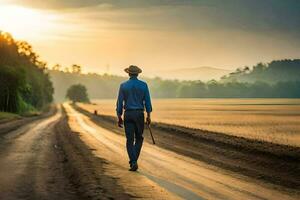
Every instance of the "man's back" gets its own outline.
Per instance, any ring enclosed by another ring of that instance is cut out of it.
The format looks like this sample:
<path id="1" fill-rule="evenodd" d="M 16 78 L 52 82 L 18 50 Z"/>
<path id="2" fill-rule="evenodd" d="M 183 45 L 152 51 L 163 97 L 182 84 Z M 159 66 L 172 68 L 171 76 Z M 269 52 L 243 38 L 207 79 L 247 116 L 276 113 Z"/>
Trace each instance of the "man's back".
<path id="1" fill-rule="evenodd" d="M 137 77 L 131 77 L 129 80 L 121 84 L 117 104 L 117 112 L 118 114 L 122 114 L 123 106 L 125 110 L 134 110 L 139 109 L 143 110 L 145 108 L 147 112 L 151 112 L 152 110 L 149 91 L 148 87 L 146 83 L 137 79 Z"/>

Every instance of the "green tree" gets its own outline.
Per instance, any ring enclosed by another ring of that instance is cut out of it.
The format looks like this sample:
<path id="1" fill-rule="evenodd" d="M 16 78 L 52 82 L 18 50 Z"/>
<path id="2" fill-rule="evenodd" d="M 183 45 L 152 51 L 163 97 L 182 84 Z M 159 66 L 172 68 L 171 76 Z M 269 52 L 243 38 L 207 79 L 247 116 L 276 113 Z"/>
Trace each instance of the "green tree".
<path id="1" fill-rule="evenodd" d="M 1 111 L 10 112 L 18 112 L 21 106 L 21 98 L 20 93 L 24 90 L 25 78 L 24 71 L 19 71 L 12 67 L 4 66 L 0 66 L 0 85 L 1 83 L 0 92 L 0 109 Z"/>
<path id="2" fill-rule="evenodd" d="M 81 84 L 75 84 L 77 85 L 72 85 L 67 91 L 66 97 L 75 103 L 76 102 L 81 102 L 88 103 L 90 102 L 88 97 L 87 90 L 85 86 Z"/>
<path id="3" fill-rule="evenodd" d="M 38 55 L 33 50 L 30 44 L 26 42 L 14 40 L 10 34 L 0 31 L 0 110 L 10 112 L 21 113 L 27 111 L 27 109 L 40 109 L 51 102 L 52 102 L 52 97 L 54 90 L 48 74 L 47 75 L 46 63 L 40 60 Z"/>

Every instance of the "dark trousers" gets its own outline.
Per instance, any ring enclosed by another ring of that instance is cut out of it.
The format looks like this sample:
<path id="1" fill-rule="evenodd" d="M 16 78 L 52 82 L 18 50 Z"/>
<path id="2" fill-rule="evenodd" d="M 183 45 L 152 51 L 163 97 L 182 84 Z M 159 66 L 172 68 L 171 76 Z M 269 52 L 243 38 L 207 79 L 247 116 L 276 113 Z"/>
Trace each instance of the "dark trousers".
<path id="1" fill-rule="evenodd" d="M 143 142 L 144 121 L 144 114 L 143 110 L 126 110 L 124 116 L 124 124 L 126 137 L 127 139 L 126 146 L 129 158 L 129 163 L 131 164 L 135 162 L 137 162 L 138 158 L 139 157 Z"/>

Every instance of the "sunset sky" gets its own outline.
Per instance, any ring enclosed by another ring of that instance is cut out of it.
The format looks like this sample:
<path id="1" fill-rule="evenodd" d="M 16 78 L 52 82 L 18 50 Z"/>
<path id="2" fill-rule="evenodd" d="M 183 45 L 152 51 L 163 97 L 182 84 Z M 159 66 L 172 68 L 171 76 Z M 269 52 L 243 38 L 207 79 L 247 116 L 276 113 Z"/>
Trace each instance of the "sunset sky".
<path id="1" fill-rule="evenodd" d="M 233 69 L 247 65 L 253 65 L 260 61 L 268 62 L 274 59 L 293 58 L 300 58 L 300 0 L 294 0 L 165 0 L 52 0 L 0 0 L 0 30 L 10 32 L 18 39 L 26 40 L 31 43 L 36 51 L 51 65 L 57 63 L 68 66 L 74 63 L 84 66 L 85 71 L 102 73 L 107 71 L 109 65 L 109 72 L 115 74 L 123 74 L 123 68 L 131 64 L 139 65 L 144 69 L 145 75 L 154 73 L 161 70 L 207 66 L 229 69 Z"/>

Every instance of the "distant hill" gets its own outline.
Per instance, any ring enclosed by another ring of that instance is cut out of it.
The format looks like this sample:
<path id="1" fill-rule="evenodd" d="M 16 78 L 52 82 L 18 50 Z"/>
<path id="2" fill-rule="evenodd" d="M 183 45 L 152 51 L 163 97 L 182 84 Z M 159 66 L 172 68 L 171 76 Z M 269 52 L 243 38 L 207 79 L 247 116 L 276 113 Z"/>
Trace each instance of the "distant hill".
<path id="1" fill-rule="evenodd" d="M 276 60 L 269 63 L 259 63 L 251 68 L 249 67 L 239 68 L 235 71 L 226 76 L 222 77 L 222 82 L 230 82 L 234 81 L 251 83 L 258 82 L 264 82 L 274 84 L 278 82 L 296 81 L 300 81 L 300 59 L 286 59 L 284 60 Z"/>
<path id="2" fill-rule="evenodd" d="M 152 76 L 157 76 L 164 79 L 169 79 L 188 80 L 195 80 L 208 81 L 213 79 L 218 80 L 223 76 L 228 74 L 233 71 L 224 69 L 211 67 L 197 67 L 195 68 L 183 68 L 171 70 L 165 70 L 157 71 L 154 75 L 154 72 Z"/>

